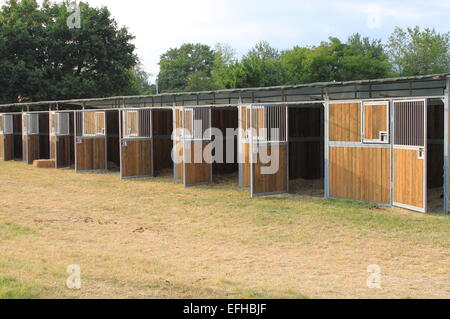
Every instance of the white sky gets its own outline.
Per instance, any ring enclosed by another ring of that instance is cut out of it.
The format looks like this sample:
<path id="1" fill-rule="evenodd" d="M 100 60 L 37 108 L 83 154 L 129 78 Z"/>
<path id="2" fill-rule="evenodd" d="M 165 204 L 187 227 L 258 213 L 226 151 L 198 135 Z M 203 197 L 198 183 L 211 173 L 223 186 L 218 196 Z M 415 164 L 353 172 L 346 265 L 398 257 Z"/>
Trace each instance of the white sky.
<path id="1" fill-rule="evenodd" d="M 400 0 L 394 1 L 318 0 L 166 0 L 87 0 L 91 5 L 96 7 L 106 5 L 120 25 L 125 25 L 136 36 L 135 43 L 138 54 L 147 72 L 156 75 L 159 70 L 158 63 L 160 55 L 170 48 L 177 47 L 186 42 L 203 43 L 213 47 L 217 42 L 226 43 L 234 47 L 239 55 L 245 54 L 254 44 L 261 40 L 266 40 L 273 46 L 279 49 L 286 49 L 296 45 L 315 45 L 331 36 L 336 36 L 343 40 L 353 33 L 358 32 L 365 36 L 386 40 L 395 27 L 418 26 L 435 28 L 438 32 L 446 32 L 450 30 L 450 1 L 446 0 Z"/>

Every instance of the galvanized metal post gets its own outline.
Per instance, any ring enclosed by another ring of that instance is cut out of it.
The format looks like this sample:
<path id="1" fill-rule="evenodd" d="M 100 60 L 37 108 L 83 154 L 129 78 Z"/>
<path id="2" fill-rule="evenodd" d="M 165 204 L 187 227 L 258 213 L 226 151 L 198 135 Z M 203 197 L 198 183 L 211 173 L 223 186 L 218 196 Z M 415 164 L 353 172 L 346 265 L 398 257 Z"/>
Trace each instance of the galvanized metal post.
<path id="1" fill-rule="evenodd" d="M 286 148 L 287 152 L 286 157 L 286 161 L 287 189 L 287 193 L 291 192 L 290 191 L 290 171 L 289 162 L 290 154 L 290 150 L 289 145 L 290 147 L 289 138 L 289 108 L 288 104 L 286 104 L 285 111 L 285 119 L 286 123 L 284 137 L 287 144 Z"/>
<path id="2" fill-rule="evenodd" d="M 120 162 L 119 165 L 120 175 L 120 179 L 123 179 L 123 154 L 123 114 L 124 110 L 123 109 L 119 109 L 118 112 L 119 112 L 118 116 L 119 118 L 119 158 Z"/>
<path id="3" fill-rule="evenodd" d="M 242 189 L 243 185 L 243 160 L 242 135 L 243 131 L 242 122 L 243 121 L 242 116 L 242 101 L 243 100 L 239 99 L 238 110 L 238 143 L 237 148 L 238 154 L 237 159 L 238 157 L 238 169 L 239 179 L 238 177 L 239 183 L 239 185 Z"/>
<path id="4" fill-rule="evenodd" d="M 330 102 L 328 93 L 327 89 L 325 94 L 324 113 L 324 188 L 325 198 L 329 198 L 330 196 L 329 179 L 329 108 Z"/>
<path id="5" fill-rule="evenodd" d="M 254 153 L 253 136 L 253 128 L 254 130 L 253 124 L 254 126 L 253 119 L 253 104 L 249 104 L 250 114 L 250 122 L 249 143 L 249 151 L 250 171 L 250 190 L 251 196 L 253 199 L 254 185 L 254 156 L 253 151 Z"/>
<path id="6" fill-rule="evenodd" d="M 444 105 L 444 202 L 443 213 L 449 213 L 449 207 L 448 209 L 449 201 L 449 109 L 450 87 L 450 78 L 447 79 L 445 94 L 443 101 Z"/>
<path id="7" fill-rule="evenodd" d="M 394 179 L 394 142 L 395 130 L 394 107 L 394 103 L 392 99 L 389 100 L 390 112 L 390 141 L 391 145 L 390 150 L 390 205 L 393 206 L 394 204 L 394 186 L 395 188 Z"/>

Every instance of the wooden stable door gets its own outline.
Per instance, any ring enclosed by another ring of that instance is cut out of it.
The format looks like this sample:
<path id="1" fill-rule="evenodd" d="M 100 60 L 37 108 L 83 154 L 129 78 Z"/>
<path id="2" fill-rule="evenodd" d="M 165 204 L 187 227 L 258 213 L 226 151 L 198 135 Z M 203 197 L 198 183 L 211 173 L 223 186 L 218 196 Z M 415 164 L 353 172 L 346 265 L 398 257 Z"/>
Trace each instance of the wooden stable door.
<path id="1" fill-rule="evenodd" d="M 251 170 L 251 196 L 257 196 L 284 193 L 288 193 L 288 162 L 287 123 L 288 110 L 287 106 L 269 105 L 250 105 L 250 125 L 251 129 L 250 136 Z"/>
<path id="2" fill-rule="evenodd" d="M 9 161 L 14 159 L 14 140 L 13 119 L 13 115 L 3 114 L 5 115 L 0 116 L 0 157 L 5 161 Z"/>
<path id="3" fill-rule="evenodd" d="M 104 112 L 85 111 L 75 112 L 75 167 L 76 171 L 90 171 L 107 170 L 107 141 L 104 133 L 105 121 L 105 116 Z"/>
<path id="4" fill-rule="evenodd" d="M 211 108 L 183 108 L 183 126 L 184 130 L 182 140 L 183 138 L 183 178 L 185 187 L 208 184 L 212 183 L 212 163 L 211 156 L 213 155 L 208 153 L 208 147 L 211 141 L 211 132 L 208 131 L 211 127 Z"/>
<path id="5" fill-rule="evenodd" d="M 90 171 L 105 170 L 107 169 L 106 152 L 106 137 L 78 137 L 76 143 L 76 157 L 75 161 L 76 163 L 76 171 Z"/>
<path id="6" fill-rule="evenodd" d="M 12 134 L 0 134 L 0 158 L 1 158 L 5 161 L 10 161 L 14 159 L 14 135 Z"/>
<path id="7" fill-rule="evenodd" d="M 174 181 L 182 181 L 184 172 L 183 155 L 184 148 L 183 141 L 183 136 L 182 132 L 183 126 L 183 108 L 174 108 L 173 111 L 173 126 L 174 130 L 172 134 L 173 145 L 172 156 L 174 164 L 173 168 L 174 172 Z"/>
<path id="8" fill-rule="evenodd" d="M 120 113 L 121 130 L 120 135 L 120 148 L 121 158 L 120 165 L 121 179 L 132 178 L 154 177 L 153 141 L 152 134 L 152 111 L 148 109 L 141 109 L 139 110 L 121 110 Z"/>
<path id="9" fill-rule="evenodd" d="M 153 164 L 152 143 L 153 143 L 151 139 L 136 139 L 132 140 L 122 139 L 121 144 L 121 178 L 153 177 Z"/>
<path id="10" fill-rule="evenodd" d="M 394 102 L 394 162 L 393 168 L 394 172 L 394 206 L 401 207 L 422 212 L 426 212 L 426 202 L 427 174 L 426 170 L 427 164 L 427 157 L 426 100 L 413 100 L 411 101 L 398 101 Z"/>
<path id="11" fill-rule="evenodd" d="M 240 177 L 239 181 L 241 187 L 246 188 L 251 188 L 251 183 L 250 150 L 249 134 L 250 126 L 250 107 L 245 105 L 239 106 L 239 141 L 240 173 Z"/>

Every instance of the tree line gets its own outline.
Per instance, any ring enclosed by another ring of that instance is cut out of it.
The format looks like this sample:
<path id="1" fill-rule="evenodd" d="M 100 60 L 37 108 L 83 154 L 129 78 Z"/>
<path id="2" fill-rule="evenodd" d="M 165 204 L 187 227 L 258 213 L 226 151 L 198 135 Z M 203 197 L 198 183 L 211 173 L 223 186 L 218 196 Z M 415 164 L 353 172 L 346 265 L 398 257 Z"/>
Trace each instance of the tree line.
<path id="1" fill-rule="evenodd" d="M 70 15 L 70 0 L 57 3 L 46 0 L 39 4 L 37 0 L 8 0 L 0 11 L 0 103 L 9 103 L 21 100 L 48 100 L 151 94 L 156 93 L 156 85 L 149 80 L 150 76 L 144 70 L 135 52 L 134 37 L 125 27 L 120 27 L 106 7 L 94 8 L 83 2 L 79 4 L 81 20 L 79 28 L 69 28 L 67 22 Z M 403 30 L 397 27 L 386 44 L 355 34 L 345 41 L 332 37 L 316 46 L 296 46 L 290 49 L 280 51 L 264 41 L 256 44 L 247 54 L 238 58 L 234 49 L 226 44 L 218 44 L 213 48 L 204 44 L 184 44 L 178 48 L 171 48 L 160 57 L 160 72 L 157 76 L 157 86 L 160 92 L 198 91 L 220 89 L 284 85 L 328 81 L 341 81 L 449 72 L 450 33 L 439 33 L 433 30 L 416 27 Z"/>
<path id="2" fill-rule="evenodd" d="M 79 3 L 81 20 L 80 28 L 68 28 L 68 21 L 71 13 L 69 9 L 70 1 L 57 3 L 46 0 L 40 4 L 35 0 L 10 0 L 0 9 L 0 103 L 10 103 L 22 99 L 35 101 L 95 97 L 103 97 L 115 95 L 130 95 L 154 92 L 148 82 L 148 75 L 143 71 L 135 52 L 135 47 L 132 42 L 134 36 L 125 28 L 119 26 L 106 7 L 94 8 L 83 2 Z"/>
<path id="3" fill-rule="evenodd" d="M 295 46 L 291 49 L 280 51 L 264 41 L 257 43 L 249 52 L 239 59 L 234 49 L 227 44 L 217 44 L 214 49 L 205 44 L 183 44 L 181 47 L 169 50 L 161 56 L 158 83 L 161 92 L 193 91 L 300 84 L 318 82 L 345 81 L 442 73 L 450 72 L 450 32 L 441 34 L 432 29 L 415 27 L 406 29 L 396 28 L 385 45 L 379 40 L 372 40 L 357 33 L 349 37 L 345 42 L 335 37 L 331 37 L 317 46 Z"/>

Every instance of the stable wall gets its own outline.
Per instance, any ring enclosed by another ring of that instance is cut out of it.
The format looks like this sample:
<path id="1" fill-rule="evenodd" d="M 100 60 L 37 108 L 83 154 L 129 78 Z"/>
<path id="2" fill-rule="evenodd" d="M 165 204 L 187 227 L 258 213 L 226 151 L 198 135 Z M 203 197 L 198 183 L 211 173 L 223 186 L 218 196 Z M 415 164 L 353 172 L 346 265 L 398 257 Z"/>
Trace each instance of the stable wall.
<path id="1" fill-rule="evenodd" d="M 374 202 L 388 204 L 391 202 L 390 187 L 391 183 L 390 174 L 391 160 L 389 144 L 371 144 L 362 143 L 362 116 L 362 103 L 331 103 L 329 106 L 329 137 L 330 141 L 329 152 L 329 196 L 332 198 Z"/>

